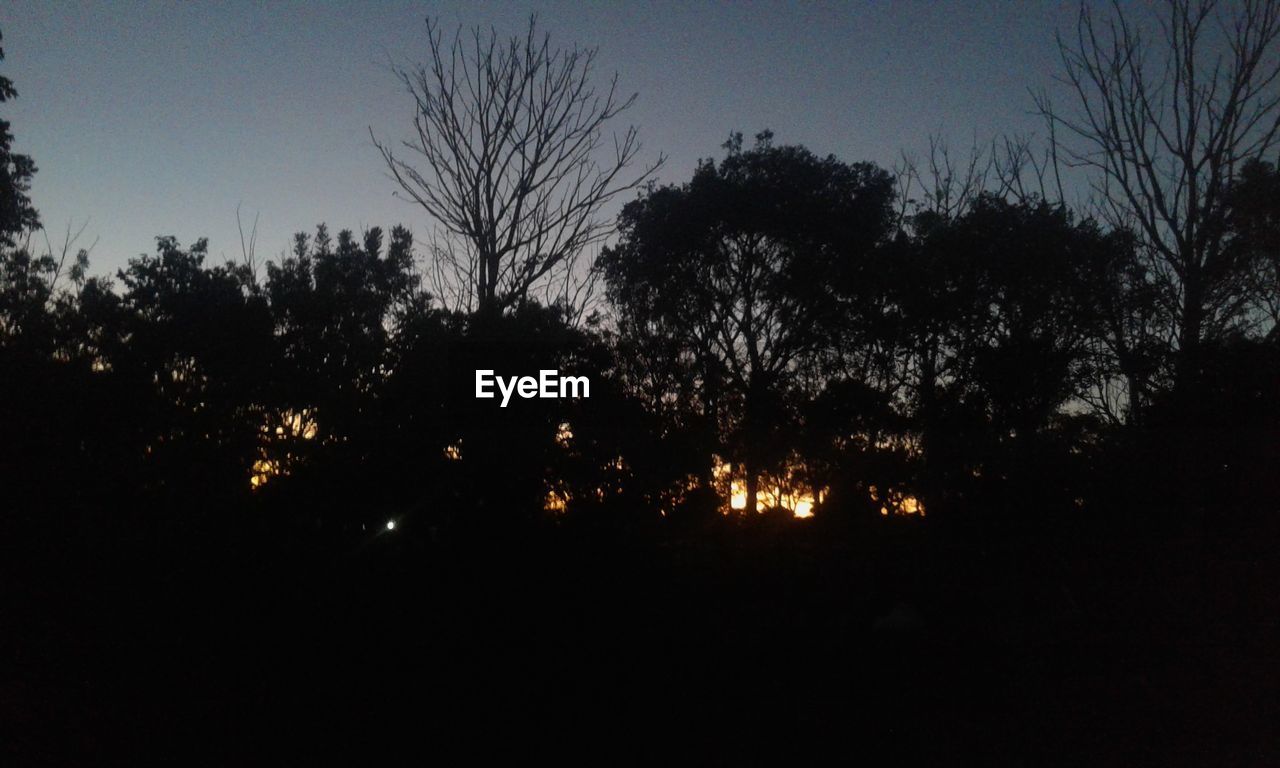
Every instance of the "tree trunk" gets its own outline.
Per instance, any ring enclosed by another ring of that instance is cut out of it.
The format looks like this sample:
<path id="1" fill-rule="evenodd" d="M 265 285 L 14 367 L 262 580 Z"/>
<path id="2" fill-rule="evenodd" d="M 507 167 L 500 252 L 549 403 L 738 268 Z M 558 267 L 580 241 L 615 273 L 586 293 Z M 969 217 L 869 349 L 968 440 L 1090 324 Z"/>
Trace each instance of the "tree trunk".
<path id="1" fill-rule="evenodd" d="M 748 518 L 753 517 L 758 511 L 757 495 L 759 483 L 760 462 L 758 458 L 761 444 L 761 420 L 758 410 L 761 388 L 758 377 L 752 377 L 748 384 L 747 399 L 745 405 L 745 418 L 743 434 L 745 441 L 743 448 L 746 495 L 746 504 L 743 512 Z M 759 370 L 756 366 L 753 371 Z"/>
<path id="2" fill-rule="evenodd" d="M 1199 497 L 1202 491 L 1203 464 L 1199 449 L 1204 423 L 1199 396 L 1201 381 L 1202 328 L 1204 316 L 1201 285 L 1196 275 L 1188 274 L 1184 279 L 1184 296 L 1183 311 L 1179 328 L 1173 399 L 1175 427 L 1169 437 L 1173 445 L 1173 487 L 1177 489 L 1173 507 L 1181 508 L 1183 524 L 1195 520 L 1200 510 Z"/>
<path id="3" fill-rule="evenodd" d="M 931 338 L 925 345 L 921 358 L 921 377 L 919 387 L 919 405 L 918 412 L 923 460 L 921 477 L 922 481 L 922 489 L 928 498 L 937 498 L 940 494 L 940 482 L 937 476 L 940 464 L 936 454 L 937 446 L 935 420 L 936 412 L 936 340 Z"/>
<path id="4" fill-rule="evenodd" d="M 758 511 L 757 498 L 759 482 L 758 472 L 758 468 L 755 462 L 749 459 L 744 463 L 746 494 L 746 504 L 744 508 L 744 515 L 751 519 Z"/>
<path id="5" fill-rule="evenodd" d="M 1202 293 L 1198 279 L 1189 274 L 1184 280 L 1184 294 L 1183 311 L 1178 336 L 1179 347 L 1175 369 L 1175 400 L 1182 406 L 1193 404 L 1199 376 L 1202 328 L 1204 319 Z"/>

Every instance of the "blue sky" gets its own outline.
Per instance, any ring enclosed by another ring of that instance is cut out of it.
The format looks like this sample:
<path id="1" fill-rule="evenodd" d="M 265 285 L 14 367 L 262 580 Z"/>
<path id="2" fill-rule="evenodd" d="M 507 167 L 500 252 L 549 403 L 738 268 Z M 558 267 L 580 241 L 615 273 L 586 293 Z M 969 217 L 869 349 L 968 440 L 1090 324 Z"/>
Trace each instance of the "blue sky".
<path id="1" fill-rule="evenodd" d="M 326 221 L 332 230 L 403 223 L 423 238 L 433 226 L 424 213 L 395 197 L 368 132 L 394 139 L 408 135 L 411 103 L 387 68 L 388 58 L 408 63 L 425 57 L 423 18 L 431 14 L 449 25 L 492 25 L 505 34 L 520 32 L 532 12 L 556 43 L 599 47 L 600 82 L 616 70 L 623 89 L 640 93 L 626 120 L 637 125 L 649 159 L 661 151 L 669 157 L 661 181 L 685 181 L 699 158 L 718 155 L 728 132 L 773 129 L 778 143 L 802 143 L 819 153 L 892 165 L 901 150 L 923 153 L 930 133 L 940 133 L 959 146 L 1006 132 L 1038 130 L 1027 88 L 1049 86 L 1056 66 L 1053 32 L 1074 22 L 1074 2 L 646 3 L 424 3 L 127 3 L 22 2 L 0 4 L 5 60 L 0 66 L 21 94 L 5 107 L 20 151 L 32 154 L 39 168 L 32 195 L 51 233 L 88 222 L 81 245 L 95 241 L 92 272 L 113 272 L 136 254 L 153 249 L 155 235 L 173 234 L 185 243 L 207 235 L 214 256 L 239 257 L 236 206 L 247 223 L 260 216 L 258 259 L 275 258 L 287 247 L 292 233 Z"/>

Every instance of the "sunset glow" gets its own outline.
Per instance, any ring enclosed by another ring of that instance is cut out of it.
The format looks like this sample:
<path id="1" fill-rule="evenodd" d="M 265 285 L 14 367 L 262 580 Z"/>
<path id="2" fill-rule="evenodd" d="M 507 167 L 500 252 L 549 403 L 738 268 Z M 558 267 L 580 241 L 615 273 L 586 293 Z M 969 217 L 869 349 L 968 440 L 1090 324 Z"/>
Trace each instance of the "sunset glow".
<path id="1" fill-rule="evenodd" d="M 549 490 L 544 501 L 544 511 L 556 514 L 561 514 L 566 511 L 569 500 L 569 496 L 567 492 L 555 490 Z"/>
<path id="2" fill-rule="evenodd" d="M 762 512 L 778 507 L 791 511 L 796 518 L 811 518 L 814 514 L 814 509 L 820 499 L 821 490 L 816 497 L 813 492 L 796 487 L 788 488 L 779 483 L 770 483 L 761 477 L 760 486 L 756 493 L 757 511 Z M 747 495 L 745 479 L 733 476 L 732 466 L 717 458 L 713 470 L 713 476 L 718 483 L 728 482 L 729 508 L 723 513 L 740 512 L 747 508 Z"/>
<path id="3" fill-rule="evenodd" d="M 874 502 L 880 503 L 880 514 L 884 516 L 895 515 L 917 516 L 924 517 L 926 513 L 924 504 L 915 496 L 898 489 L 891 489 L 882 494 L 874 484 L 868 487 L 870 499 Z"/>
<path id="4" fill-rule="evenodd" d="M 261 427 L 259 456 L 252 465 L 250 473 L 250 487 L 256 491 L 274 477 L 288 474 L 288 468 L 295 456 L 287 448 L 287 442 L 298 440 L 312 440 L 318 435 L 318 424 L 311 409 L 305 408 L 297 411 L 290 410 L 280 414 L 278 420 L 268 422 Z"/>
<path id="5" fill-rule="evenodd" d="M 561 422 L 558 426 L 555 438 L 557 445 L 563 448 L 568 448 L 573 437 L 573 432 L 569 422 Z"/>

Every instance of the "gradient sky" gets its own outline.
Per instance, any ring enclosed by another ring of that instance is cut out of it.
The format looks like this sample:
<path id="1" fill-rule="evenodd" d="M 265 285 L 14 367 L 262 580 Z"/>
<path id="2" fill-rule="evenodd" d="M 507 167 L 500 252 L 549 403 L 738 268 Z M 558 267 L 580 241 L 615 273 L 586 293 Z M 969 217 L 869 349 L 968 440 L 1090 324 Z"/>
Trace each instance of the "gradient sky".
<path id="1" fill-rule="evenodd" d="M 5 2 L 0 8 L 5 58 L 0 71 L 13 80 L 20 98 L 4 106 L 20 151 L 33 155 L 39 168 L 32 195 L 51 237 L 88 221 L 81 246 L 94 242 L 92 273 L 115 272 L 127 259 L 154 249 L 154 236 L 171 233 L 185 243 L 207 235 L 214 256 L 240 257 L 235 214 L 239 204 L 247 226 L 259 214 L 259 261 L 280 256 L 294 233 L 326 221 L 332 230 L 402 223 L 423 237 L 433 226 L 423 212 L 396 198 L 367 131 L 398 140 L 409 133 L 412 104 L 386 66 L 388 57 L 408 63 L 425 57 L 423 17 L 433 14 L 449 25 L 493 25 L 503 34 L 518 33 L 533 11 L 556 43 L 598 46 L 601 74 L 619 73 L 621 87 L 640 94 L 627 119 L 638 126 L 648 156 L 669 155 L 661 181 L 686 181 L 698 158 L 716 156 L 730 131 L 774 130 L 777 143 L 802 143 L 821 154 L 891 165 L 902 150 L 924 153 L 930 133 L 940 133 L 959 145 L 1038 127 L 1027 88 L 1049 85 L 1056 66 L 1053 31 L 1073 23 L 1074 2 L 970 2 L 718 3 L 437 2 L 299 3 L 137 3 Z"/>

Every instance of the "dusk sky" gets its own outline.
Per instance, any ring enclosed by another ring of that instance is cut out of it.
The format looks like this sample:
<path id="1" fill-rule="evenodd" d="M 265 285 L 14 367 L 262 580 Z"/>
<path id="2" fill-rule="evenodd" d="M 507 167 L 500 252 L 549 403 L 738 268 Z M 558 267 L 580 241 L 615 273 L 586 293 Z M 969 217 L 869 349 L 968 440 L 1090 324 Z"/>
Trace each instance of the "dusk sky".
<path id="1" fill-rule="evenodd" d="M 698 158 L 716 156 L 729 132 L 773 129 L 778 143 L 802 143 L 818 153 L 891 165 L 902 150 L 924 153 L 929 133 L 941 133 L 961 148 L 1003 133 L 1037 131 L 1028 88 L 1048 86 L 1057 67 L 1053 30 L 1073 24 L 1074 2 L 743 3 L 739 4 L 613 3 L 136 3 L 6 2 L 0 9 L 5 59 L 0 70 L 15 83 L 20 98 L 4 107 L 20 151 L 33 155 L 38 167 L 32 197 L 53 240 L 69 225 L 88 224 L 80 245 L 93 243 L 92 273 L 113 273 L 129 258 L 154 249 L 154 236 L 171 233 L 185 243 L 207 235 L 214 257 L 238 258 L 237 205 L 247 226 L 260 215 L 258 259 L 278 258 L 293 233 L 326 221 L 332 230 L 404 223 L 423 239 L 433 226 L 423 212 L 396 198 L 368 132 L 398 141 L 410 130 L 411 102 L 387 67 L 388 58 L 409 64 L 425 57 L 424 16 L 437 16 L 448 26 L 494 25 L 503 36 L 520 32 L 532 12 L 557 45 L 599 46 L 600 86 L 616 70 L 622 89 L 640 96 L 625 120 L 638 126 L 647 161 L 661 152 L 670 157 L 659 181 L 686 181 Z"/>

